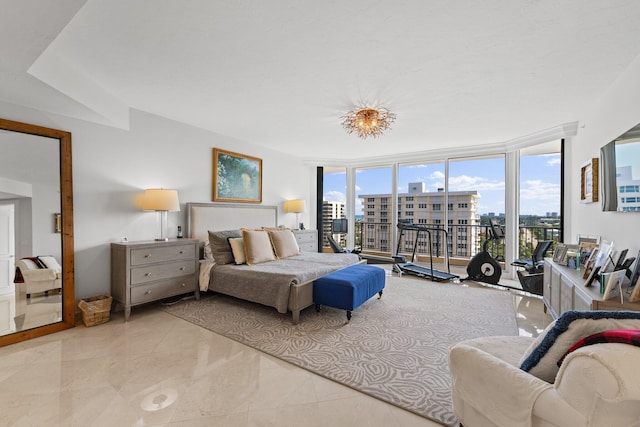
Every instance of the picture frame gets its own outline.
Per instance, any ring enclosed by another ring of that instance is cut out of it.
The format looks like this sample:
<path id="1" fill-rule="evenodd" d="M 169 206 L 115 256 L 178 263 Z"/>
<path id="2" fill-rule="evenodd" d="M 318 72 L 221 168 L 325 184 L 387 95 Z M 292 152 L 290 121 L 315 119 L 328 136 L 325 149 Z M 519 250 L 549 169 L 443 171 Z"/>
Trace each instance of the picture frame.
<path id="1" fill-rule="evenodd" d="M 581 186 L 580 199 L 581 203 L 590 203 L 599 201 L 598 195 L 599 193 L 599 158 L 593 158 L 583 164 L 581 168 L 581 174 L 580 178 Z"/>
<path id="2" fill-rule="evenodd" d="M 594 266 L 595 260 L 597 256 L 599 250 L 598 248 L 594 248 L 591 253 L 588 259 L 584 265 L 583 279 L 588 279 Z"/>
<path id="3" fill-rule="evenodd" d="M 584 241 L 579 243 L 579 247 L 580 265 L 585 265 L 590 258 L 594 251 L 596 251 L 599 246 L 599 243 L 589 242 Z"/>
<path id="4" fill-rule="evenodd" d="M 212 194 L 212 201 L 224 202 L 262 203 L 262 159 L 213 147 Z"/>
<path id="5" fill-rule="evenodd" d="M 614 245 L 612 241 L 602 240 L 599 247 L 599 251 L 594 263 L 594 267 L 600 267 L 604 273 L 606 267 L 610 261 L 611 254 L 613 251 Z"/>
<path id="6" fill-rule="evenodd" d="M 630 285 L 632 286 L 637 283 L 640 282 L 640 249 L 635 259 L 635 262 L 633 270 L 629 267 L 629 271 Z M 640 292 L 640 288 L 638 291 Z"/>
<path id="7" fill-rule="evenodd" d="M 62 218 L 61 213 L 55 213 L 53 214 L 54 218 L 54 233 L 61 233 L 62 231 Z"/>
<path id="8" fill-rule="evenodd" d="M 608 276 L 605 287 L 603 296 L 603 300 L 607 300 L 619 296 L 622 304 L 624 302 L 622 288 L 622 284 L 624 280 L 625 276 L 625 270 L 619 270 L 607 274 Z"/>
<path id="9" fill-rule="evenodd" d="M 553 261 L 560 265 L 567 266 L 568 264 L 568 258 L 571 254 L 575 259 L 575 255 L 578 253 L 579 247 L 577 244 L 572 244 L 558 243 L 554 252 Z"/>
<path id="10" fill-rule="evenodd" d="M 635 286 L 633 280 L 629 286 L 633 286 L 632 291 L 629 297 L 629 302 L 636 302 L 640 300 L 640 277 L 638 277 L 635 282 Z"/>
<path id="11" fill-rule="evenodd" d="M 559 264 L 561 264 L 564 259 L 565 259 L 566 255 L 568 249 L 566 244 L 562 243 L 557 243 L 555 250 L 553 254 L 553 261 Z"/>

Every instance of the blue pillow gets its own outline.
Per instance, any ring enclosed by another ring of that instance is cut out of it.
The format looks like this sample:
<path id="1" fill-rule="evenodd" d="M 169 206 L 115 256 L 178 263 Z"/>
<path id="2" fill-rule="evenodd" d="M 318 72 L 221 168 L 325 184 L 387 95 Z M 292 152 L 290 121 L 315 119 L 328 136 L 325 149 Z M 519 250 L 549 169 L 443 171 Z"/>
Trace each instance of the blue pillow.
<path id="1" fill-rule="evenodd" d="M 566 311 L 557 320 L 549 325 L 545 330 L 529 347 L 522 359 L 520 368 L 545 381 L 553 383 L 559 369 L 556 363 L 577 341 L 597 333 L 613 329 L 640 329 L 640 312 L 632 311 Z"/>

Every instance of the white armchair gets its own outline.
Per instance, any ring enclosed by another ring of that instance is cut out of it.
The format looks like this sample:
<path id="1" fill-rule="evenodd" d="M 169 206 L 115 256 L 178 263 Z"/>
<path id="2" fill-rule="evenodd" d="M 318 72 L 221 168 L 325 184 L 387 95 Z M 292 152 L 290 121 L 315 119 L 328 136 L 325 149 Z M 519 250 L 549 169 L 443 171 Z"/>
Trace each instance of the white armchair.
<path id="1" fill-rule="evenodd" d="M 40 257 L 36 260 L 29 258 L 20 259 L 16 261 L 16 278 L 15 283 L 19 293 L 25 293 L 28 299 L 32 294 L 37 293 L 47 292 L 54 289 L 60 289 L 62 284 L 62 268 L 54 257 L 47 256 L 45 257 Z"/>
<path id="2" fill-rule="evenodd" d="M 619 343 L 605 343 L 584 346 L 570 353 L 562 363 L 552 384 L 520 368 L 523 358 L 540 339 L 525 337 L 483 337 L 459 343 L 450 349 L 450 364 L 454 412 L 464 427 L 502 426 L 506 427 L 593 426 L 640 426 L 640 369 L 634 365 L 640 360 L 640 347 Z M 640 329 L 640 321 L 635 320 L 637 326 L 633 329 Z"/>

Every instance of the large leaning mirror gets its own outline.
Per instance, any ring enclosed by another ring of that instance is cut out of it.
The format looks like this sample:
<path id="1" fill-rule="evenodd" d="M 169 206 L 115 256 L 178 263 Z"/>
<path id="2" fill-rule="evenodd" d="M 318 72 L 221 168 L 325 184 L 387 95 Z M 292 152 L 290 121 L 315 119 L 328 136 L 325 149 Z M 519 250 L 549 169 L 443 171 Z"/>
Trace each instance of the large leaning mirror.
<path id="1" fill-rule="evenodd" d="M 75 322 L 72 169 L 71 152 L 71 133 L 35 125 L 0 119 L 0 346 L 6 345 L 73 327 Z"/>

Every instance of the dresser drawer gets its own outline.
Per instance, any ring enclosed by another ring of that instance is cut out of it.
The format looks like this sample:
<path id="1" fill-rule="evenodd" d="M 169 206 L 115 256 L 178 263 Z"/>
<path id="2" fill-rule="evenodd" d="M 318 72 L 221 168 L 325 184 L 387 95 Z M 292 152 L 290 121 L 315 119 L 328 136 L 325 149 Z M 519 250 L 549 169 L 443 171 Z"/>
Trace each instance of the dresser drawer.
<path id="1" fill-rule="evenodd" d="M 187 260 L 189 261 L 184 261 L 138 267 L 131 269 L 131 285 L 133 286 L 141 284 L 166 279 L 188 275 L 195 273 L 195 264 L 194 260 Z"/>
<path id="2" fill-rule="evenodd" d="M 314 230 L 295 230 L 294 233 L 296 240 L 301 251 L 308 252 L 317 252 L 317 232 Z"/>
<path id="3" fill-rule="evenodd" d="M 184 245 L 161 246 L 155 247 L 139 248 L 131 250 L 131 264 L 132 266 L 149 264 L 154 263 L 179 260 L 184 259 L 191 259 L 196 258 L 195 247 L 193 244 L 186 244 Z"/>
<path id="4" fill-rule="evenodd" d="M 187 276 L 189 277 L 174 278 L 151 284 L 138 286 L 131 288 L 131 305 L 139 304 L 173 296 L 194 291 L 196 284 L 194 283 L 193 276 Z"/>

